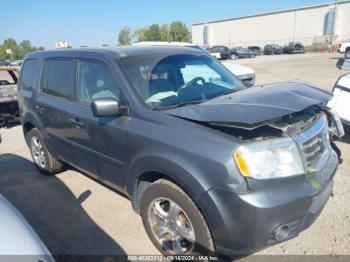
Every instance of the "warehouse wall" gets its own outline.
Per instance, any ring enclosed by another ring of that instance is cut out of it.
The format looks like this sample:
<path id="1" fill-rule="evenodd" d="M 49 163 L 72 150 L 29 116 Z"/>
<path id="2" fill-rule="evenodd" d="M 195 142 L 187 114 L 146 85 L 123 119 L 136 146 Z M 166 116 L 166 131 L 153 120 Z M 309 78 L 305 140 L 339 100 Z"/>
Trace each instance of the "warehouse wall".
<path id="1" fill-rule="evenodd" d="M 335 28 L 335 34 L 342 38 L 346 38 L 347 36 L 348 40 L 350 40 L 349 35 L 350 37 L 350 3 L 346 4 L 340 4 L 338 5 L 337 14 L 337 18 Z"/>
<path id="2" fill-rule="evenodd" d="M 192 28 L 192 41 L 197 44 L 204 45 L 203 36 L 204 25 L 208 26 L 208 35 L 209 45 L 225 45 L 230 47 L 255 45 L 262 46 L 269 43 L 274 43 L 284 45 L 291 41 L 299 41 L 307 45 L 315 43 L 330 41 L 330 35 L 325 35 L 325 26 L 327 14 L 334 5 L 323 5 L 309 8 L 304 8 L 287 11 L 265 14 L 222 21 L 211 22 L 193 25 Z M 337 4 L 334 32 L 336 41 L 342 41 L 342 39 L 350 37 L 350 1 Z"/>

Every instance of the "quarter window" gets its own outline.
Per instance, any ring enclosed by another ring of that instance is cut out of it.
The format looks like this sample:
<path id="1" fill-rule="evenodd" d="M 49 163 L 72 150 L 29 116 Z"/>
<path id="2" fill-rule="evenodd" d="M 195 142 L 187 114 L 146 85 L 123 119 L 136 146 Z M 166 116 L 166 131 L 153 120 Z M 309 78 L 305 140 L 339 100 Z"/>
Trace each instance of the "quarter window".
<path id="1" fill-rule="evenodd" d="M 25 61 L 25 62 L 22 69 L 23 70 L 22 75 L 22 81 L 21 85 L 23 89 L 31 89 L 33 88 L 35 83 L 35 79 L 37 68 L 37 64 L 38 64 L 36 59 L 32 59 Z"/>
<path id="2" fill-rule="evenodd" d="M 90 61 L 79 61 L 79 80 L 77 88 L 77 101 L 84 103 L 91 103 L 92 100 L 100 98 L 114 98 L 119 100 L 119 91 L 114 82 L 110 74 L 106 65 L 102 63 Z"/>
<path id="3" fill-rule="evenodd" d="M 72 59 L 73 60 L 59 59 L 45 61 L 43 71 L 41 83 L 41 90 L 45 93 L 55 96 L 68 99 L 72 99 L 72 95 L 75 89 L 76 75 L 76 61 Z"/>

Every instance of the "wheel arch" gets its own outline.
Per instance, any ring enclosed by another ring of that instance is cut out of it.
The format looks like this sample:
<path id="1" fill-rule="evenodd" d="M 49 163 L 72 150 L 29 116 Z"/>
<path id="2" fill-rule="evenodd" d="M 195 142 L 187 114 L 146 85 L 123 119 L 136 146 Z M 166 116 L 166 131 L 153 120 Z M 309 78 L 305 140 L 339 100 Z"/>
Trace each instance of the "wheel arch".
<path id="1" fill-rule="evenodd" d="M 31 111 L 27 111 L 22 117 L 22 127 L 25 138 L 30 130 L 34 128 L 39 128 L 37 129 L 41 130 L 43 129 L 43 125 L 39 118 L 32 112 Z"/>
<path id="2" fill-rule="evenodd" d="M 139 214 L 139 206 L 142 195 L 148 185 L 160 179 L 166 179 L 178 186 L 195 202 L 203 192 L 208 189 L 201 179 L 201 175 L 196 168 L 186 163 L 178 163 L 160 156 L 148 156 L 150 157 L 141 158 L 133 164 L 128 173 L 126 184 L 126 191 L 132 202 L 133 209 Z"/>

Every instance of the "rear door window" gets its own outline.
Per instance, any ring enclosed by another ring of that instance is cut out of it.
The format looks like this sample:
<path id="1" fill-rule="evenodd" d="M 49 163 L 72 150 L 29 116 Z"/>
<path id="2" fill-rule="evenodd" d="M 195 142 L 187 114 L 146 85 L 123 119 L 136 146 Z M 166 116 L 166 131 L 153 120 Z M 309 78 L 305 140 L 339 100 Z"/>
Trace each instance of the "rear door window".
<path id="1" fill-rule="evenodd" d="M 23 66 L 22 67 L 22 76 L 21 87 L 24 89 L 30 89 L 34 88 L 35 84 L 35 78 L 37 70 L 38 61 L 35 59 L 29 59 L 31 60 L 26 60 Z"/>
<path id="2" fill-rule="evenodd" d="M 73 99 L 74 97 L 76 81 L 76 67 L 77 63 L 75 59 L 54 59 L 50 60 L 46 60 L 44 63 L 41 82 L 41 91 L 44 93 L 62 98 L 69 99 Z"/>

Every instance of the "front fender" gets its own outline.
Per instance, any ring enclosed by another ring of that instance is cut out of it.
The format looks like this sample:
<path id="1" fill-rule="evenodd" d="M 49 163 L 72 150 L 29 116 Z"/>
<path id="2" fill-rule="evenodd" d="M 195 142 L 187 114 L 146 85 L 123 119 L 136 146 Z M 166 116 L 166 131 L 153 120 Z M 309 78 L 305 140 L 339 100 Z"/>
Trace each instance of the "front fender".
<path id="1" fill-rule="evenodd" d="M 209 189 L 210 185 L 205 181 L 207 181 L 201 172 L 192 164 L 190 162 L 183 159 L 179 156 L 170 158 L 168 155 L 148 155 L 147 156 L 139 157 L 129 165 L 126 178 L 126 191 L 129 196 L 133 196 L 134 190 L 140 176 L 147 172 L 161 173 L 169 178 L 185 190 L 195 202 L 202 193 Z"/>

